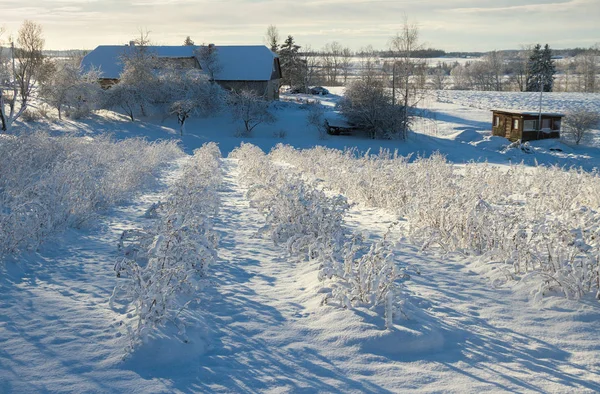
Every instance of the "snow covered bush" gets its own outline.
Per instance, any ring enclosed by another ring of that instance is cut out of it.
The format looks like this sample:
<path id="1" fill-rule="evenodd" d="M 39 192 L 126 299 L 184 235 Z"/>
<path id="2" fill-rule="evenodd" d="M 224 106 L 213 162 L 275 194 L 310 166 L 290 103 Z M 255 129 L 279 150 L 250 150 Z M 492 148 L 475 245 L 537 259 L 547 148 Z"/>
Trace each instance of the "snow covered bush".
<path id="1" fill-rule="evenodd" d="M 343 246 L 341 263 L 327 255 L 323 261 L 319 273 L 319 279 L 337 279 L 332 285 L 332 291 L 325 296 L 322 303 L 327 303 L 331 300 L 349 309 L 362 306 L 372 308 L 383 306 L 387 328 L 392 328 L 394 316 L 399 312 L 403 313 L 402 306 L 404 302 L 401 292 L 401 281 L 409 278 L 405 267 L 400 268 L 395 259 L 393 252 L 393 246 L 388 239 L 388 233 L 384 238 L 367 245 L 360 235 L 353 235 Z"/>
<path id="2" fill-rule="evenodd" d="M 68 227 L 79 227 L 96 216 L 98 212 L 125 200 L 156 176 L 160 168 L 183 153 L 175 143 L 169 142 L 151 143 L 138 139 L 115 141 L 105 135 L 94 138 L 64 137 L 52 137 L 43 132 L 16 136 L 5 136 L 0 144 L 0 238 L 0 257 L 37 248 L 43 241 Z"/>
<path id="3" fill-rule="evenodd" d="M 597 221 L 600 204 L 600 178 L 597 173 L 588 173 L 582 170 L 551 167 L 526 167 L 518 164 L 504 169 L 485 164 L 473 163 L 458 167 L 449 163 L 439 154 L 412 160 L 383 150 L 377 155 L 359 155 L 353 150 L 342 151 L 320 147 L 307 150 L 297 150 L 288 146 L 279 145 L 269 154 L 272 159 L 293 166 L 305 175 L 322 180 L 335 191 L 347 195 L 352 201 L 393 211 L 402 218 L 408 237 L 424 249 L 438 248 L 445 252 L 458 251 L 465 254 L 481 256 L 482 260 L 492 263 L 506 278 L 525 281 L 536 280 L 532 287 L 538 296 L 556 290 L 571 298 L 581 298 L 592 291 L 600 298 L 600 251 L 597 243 L 598 233 Z"/>
<path id="4" fill-rule="evenodd" d="M 344 228 L 343 219 L 349 208 L 346 198 L 341 195 L 328 196 L 317 184 L 306 181 L 292 169 L 275 165 L 260 149 L 249 144 L 243 144 L 229 156 L 240 160 L 241 177 L 249 188 L 247 195 L 252 205 L 265 215 L 266 222 L 258 234 L 268 234 L 275 244 L 284 244 L 290 255 L 317 262 L 319 267 L 319 280 L 328 282 L 329 291 L 323 301 L 335 300 L 340 306 L 351 309 L 358 307 L 377 308 L 385 302 L 386 326 L 392 328 L 396 309 L 402 310 L 403 299 L 399 281 L 406 276 L 398 267 L 392 252 L 393 248 L 387 238 L 370 244 L 365 243 L 361 236 L 352 235 Z"/>
<path id="5" fill-rule="evenodd" d="M 154 218 L 153 223 L 144 229 L 124 231 L 119 243 L 120 256 L 115 265 L 115 271 L 120 279 L 114 290 L 110 302 L 112 306 L 118 294 L 124 294 L 128 303 L 132 304 L 135 323 L 127 326 L 131 341 L 131 350 L 145 340 L 150 333 L 170 322 L 178 327 L 180 336 L 185 340 L 185 323 L 180 313 L 197 298 L 196 294 L 202 287 L 203 280 L 208 274 L 209 266 L 217 259 L 218 236 L 212 227 L 213 219 L 218 213 L 220 204 L 218 190 L 222 180 L 220 161 L 221 154 L 216 144 L 210 143 L 197 150 L 183 168 L 181 178 L 169 188 L 166 202 L 153 204 L 147 217 Z"/>

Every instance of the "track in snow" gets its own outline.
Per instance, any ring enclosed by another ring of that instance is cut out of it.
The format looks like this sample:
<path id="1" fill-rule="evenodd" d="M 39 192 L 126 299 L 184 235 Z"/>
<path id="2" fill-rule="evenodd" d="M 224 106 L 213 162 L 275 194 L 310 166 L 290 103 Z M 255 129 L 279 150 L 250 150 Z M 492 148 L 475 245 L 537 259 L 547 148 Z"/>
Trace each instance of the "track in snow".
<path id="1" fill-rule="evenodd" d="M 268 239 L 253 237 L 265 219 L 250 206 L 239 183 L 236 161 L 224 159 L 225 179 L 222 192 L 222 210 L 215 227 L 221 233 L 220 262 L 211 268 L 213 286 L 205 290 L 200 308 L 193 310 L 201 323 L 187 330 L 196 343 L 184 344 L 173 339 L 158 338 L 142 347 L 129 360 L 121 361 L 126 339 L 118 334 L 119 314 L 108 309 L 107 300 L 115 282 L 112 268 L 119 231 L 144 224 L 140 214 L 153 202 L 161 198 L 162 189 L 141 197 L 138 201 L 118 209 L 102 220 L 103 226 L 87 231 L 69 231 L 65 240 L 46 245 L 39 255 L 30 256 L 25 269 L 7 269 L 0 278 L 0 393 L 58 391 L 69 392 L 363 392 L 434 391 L 465 392 L 500 391 L 555 391 L 600 392 L 600 353 L 597 303 L 573 302 L 554 298 L 539 306 L 509 289 L 494 289 L 458 255 L 443 256 L 424 255 L 406 244 L 398 244 L 397 257 L 418 267 L 423 272 L 408 283 L 417 305 L 431 318 L 420 323 L 436 334 L 420 338 L 421 349 L 406 350 L 411 347 L 383 329 L 366 310 L 349 311 L 319 306 L 315 265 L 292 261 Z M 349 227 L 380 235 L 394 218 L 379 211 L 355 207 L 347 219 Z"/>

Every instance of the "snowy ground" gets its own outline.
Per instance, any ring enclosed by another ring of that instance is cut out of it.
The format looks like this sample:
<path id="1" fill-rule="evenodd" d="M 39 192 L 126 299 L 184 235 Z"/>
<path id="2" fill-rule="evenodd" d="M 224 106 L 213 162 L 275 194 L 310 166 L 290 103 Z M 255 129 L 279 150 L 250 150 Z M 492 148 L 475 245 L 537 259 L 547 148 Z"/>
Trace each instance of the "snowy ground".
<path id="1" fill-rule="evenodd" d="M 239 179 L 236 160 L 224 160 L 225 181 L 221 191 L 222 209 L 215 227 L 221 235 L 219 262 L 210 269 L 213 285 L 201 295 L 202 303 L 190 312 L 189 344 L 167 337 L 155 338 L 124 359 L 127 340 L 119 324 L 125 311 L 109 309 L 108 299 L 116 282 L 113 269 L 117 240 L 122 230 L 144 225 L 143 211 L 163 196 L 167 184 L 179 174 L 177 167 L 164 174 L 161 183 L 128 203 L 106 213 L 98 223 L 82 230 L 72 230 L 45 245 L 37 252 L 15 257 L 0 268 L 0 393 L 67 392 L 474 392 L 600 392 L 599 304 L 596 300 L 571 301 L 553 296 L 535 304 L 520 286 L 494 288 L 482 273 L 482 265 L 461 255 L 422 254 L 397 235 L 396 256 L 421 271 L 408 282 L 412 301 L 423 313 L 392 331 L 383 330 L 381 321 L 367 310 L 349 311 L 320 305 L 316 267 L 308 263 L 297 264 L 269 240 L 253 236 L 265 219 L 249 206 Z M 304 148 L 320 144 L 341 148 L 352 145 L 361 149 L 397 148 L 402 154 L 440 151 L 456 164 L 479 159 L 502 165 L 516 161 L 597 167 L 600 155 L 596 147 L 574 147 L 557 141 L 563 152 L 551 151 L 547 141 L 534 146 L 534 154 L 501 151 L 504 141 L 484 139 L 490 127 L 490 111 L 469 106 L 472 101 L 441 103 L 431 100 L 427 105 L 435 126 L 412 135 L 408 142 L 372 141 L 353 136 L 340 136 L 321 141 L 306 125 L 306 111 L 293 104 L 280 103 L 277 124 L 258 127 L 255 136 L 247 140 L 267 150 L 280 141 Z M 32 126 L 81 135 L 110 131 L 119 139 L 143 135 L 150 139 L 180 138 L 174 120 L 146 119 L 132 124 L 117 114 L 104 114 L 82 122 L 66 121 Z M 181 142 L 188 153 L 210 139 L 218 141 L 225 155 L 242 141 L 234 135 L 236 127 L 226 116 L 191 121 Z M 346 225 L 378 238 L 396 218 L 385 212 L 354 205 Z M 286 138 L 274 138 L 272 133 L 285 128 Z M 337 97 L 324 99 L 333 105 Z"/>

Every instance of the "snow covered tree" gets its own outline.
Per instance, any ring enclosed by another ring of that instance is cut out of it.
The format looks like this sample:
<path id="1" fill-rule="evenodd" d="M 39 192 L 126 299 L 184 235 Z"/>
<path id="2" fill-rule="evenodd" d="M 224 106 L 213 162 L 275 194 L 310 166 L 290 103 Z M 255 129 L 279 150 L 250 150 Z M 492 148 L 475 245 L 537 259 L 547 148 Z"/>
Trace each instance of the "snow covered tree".
<path id="1" fill-rule="evenodd" d="M 538 91 L 551 92 L 553 88 L 554 76 L 556 72 L 556 68 L 552 57 L 552 53 L 547 43 L 543 49 L 539 43 L 533 49 L 528 62 L 528 66 L 527 91 Z"/>
<path id="2" fill-rule="evenodd" d="M 140 37 L 133 41 L 131 46 L 125 51 L 121 58 L 124 65 L 124 69 L 120 76 L 120 80 L 118 85 L 122 85 L 120 94 L 113 95 L 113 100 L 117 98 L 127 98 L 127 103 L 125 107 L 139 108 L 143 116 L 146 116 L 148 110 L 155 100 L 158 93 L 158 77 L 155 72 L 156 64 L 156 56 L 149 47 L 148 33 L 141 32 Z M 127 111 L 133 121 L 133 111 Z M 124 107 L 117 103 L 122 108 Z"/>
<path id="3" fill-rule="evenodd" d="M 278 51 L 282 73 L 282 84 L 291 86 L 289 87 L 303 86 L 304 76 L 306 72 L 306 65 L 303 61 L 299 51 L 301 47 L 299 45 L 295 44 L 293 36 L 289 35 L 288 36 L 285 43 L 281 45 L 279 52 Z"/>
<path id="4" fill-rule="evenodd" d="M 273 123 L 276 119 L 274 115 L 270 112 L 270 103 L 252 92 L 243 89 L 242 91 L 230 93 L 230 106 L 234 120 L 241 120 L 244 124 L 244 132 L 246 135 L 250 135 L 256 126 L 262 123 Z"/>
<path id="5" fill-rule="evenodd" d="M 100 87 L 98 81 L 99 72 L 93 70 L 87 73 L 83 73 L 79 67 L 71 63 L 66 63 L 54 70 L 54 71 L 41 86 L 40 93 L 41 99 L 51 106 L 57 109 L 59 118 L 62 119 L 63 108 L 67 110 L 71 116 L 79 117 L 88 113 L 95 108 L 100 92 Z"/>
<path id="6" fill-rule="evenodd" d="M 186 72 L 182 72 L 178 70 L 171 70 L 164 73 L 160 76 L 161 89 L 164 91 L 165 99 L 169 104 L 169 113 L 176 115 L 180 126 L 180 132 L 183 136 L 185 129 L 185 122 L 190 116 L 214 114 L 220 111 L 225 101 L 225 91 L 217 84 L 210 82 L 207 76 L 198 70 L 193 69 Z"/>
<path id="7" fill-rule="evenodd" d="M 139 104 L 139 94 L 132 85 L 128 84 L 118 83 L 110 88 L 105 94 L 104 108 L 120 108 L 130 119 L 133 123 L 135 120 L 135 113 L 136 109 Z"/>
<path id="8" fill-rule="evenodd" d="M 364 78 L 360 78 L 349 84 L 346 88 L 344 98 L 339 104 L 341 112 L 347 117 L 349 121 L 358 127 L 368 132 L 371 138 L 405 138 L 405 133 L 402 131 L 408 129 L 408 124 L 407 111 L 401 106 L 393 104 L 391 95 L 382 80 L 376 80 Z"/>
<path id="9" fill-rule="evenodd" d="M 202 68 L 206 73 L 210 81 L 214 81 L 217 74 L 222 70 L 222 66 L 219 59 L 218 54 L 218 49 L 212 44 L 200 46 L 196 51 L 196 55 Z"/>

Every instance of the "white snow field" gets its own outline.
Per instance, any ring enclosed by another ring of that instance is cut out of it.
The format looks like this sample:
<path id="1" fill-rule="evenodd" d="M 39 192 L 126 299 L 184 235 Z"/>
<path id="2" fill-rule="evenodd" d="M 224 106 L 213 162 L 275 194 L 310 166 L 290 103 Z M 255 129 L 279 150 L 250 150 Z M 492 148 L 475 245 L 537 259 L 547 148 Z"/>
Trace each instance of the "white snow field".
<path id="1" fill-rule="evenodd" d="M 69 144 L 107 142 L 101 135 L 112 132 L 114 144 L 135 137 L 177 141 L 188 155 L 183 156 L 168 144 L 169 155 L 148 151 L 153 160 L 136 182 L 127 171 L 127 189 L 113 188 L 115 167 L 94 196 L 93 214 L 56 216 L 52 233 L 40 232 L 36 242 L 13 243 L 3 249 L 0 265 L 0 393 L 80 392 L 218 392 L 373 392 L 531 392 L 592 393 L 600 391 L 600 305 L 593 290 L 569 299 L 552 287 L 539 298 L 539 289 L 515 274 L 515 280 L 498 280 L 498 262 L 465 247 L 444 250 L 436 245 L 424 249 L 405 225 L 414 220 L 418 201 L 402 207 L 395 200 L 363 199 L 364 178 L 356 176 L 357 187 L 344 191 L 345 176 L 332 183 L 325 172 L 316 174 L 296 158 L 273 155 L 254 170 L 254 179 L 244 169 L 244 159 L 228 153 L 245 141 L 260 147 L 266 154 L 280 142 L 302 149 L 321 145 L 337 149 L 350 148 L 377 153 L 380 148 L 397 149 L 400 155 L 428 156 L 437 151 L 446 156 L 450 187 L 458 187 L 462 175 L 473 174 L 469 162 L 487 162 L 486 171 L 522 171 L 527 174 L 561 172 L 557 179 L 586 187 L 563 212 L 547 211 L 554 224 L 572 223 L 570 217 L 593 218 L 597 209 L 597 176 L 553 169 L 533 169 L 533 165 L 577 166 L 589 171 L 599 166 L 600 152 L 594 144 L 575 146 L 567 140 L 532 143 L 529 154 L 489 135 L 491 116 L 487 107 L 475 108 L 470 93 L 453 93 L 451 102 L 426 101 L 429 119 L 417 124 L 408 141 L 372 141 L 359 136 L 332 136 L 322 141 L 306 124 L 306 110 L 296 102 L 275 103 L 276 124 L 258 126 L 252 138 L 234 137 L 237 127 L 226 114 L 187 121 L 187 134 L 180 137 L 175 119 L 146 118 L 133 124 L 117 113 L 105 112 L 79 122 L 69 120 L 16 125 L 23 131 L 46 130 L 58 141 L 69 135 Z M 115 285 L 127 282 L 127 274 L 117 279 L 114 267 L 124 253 L 117 249 L 123 230 L 142 229 L 154 237 L 151 246 L 140 242 L 134 267 L 152 266 L 164 239 L 185 240 L 199 253 L 177 255 L 171 272 L 187 285 L 178 287 L 176 296 L 163 295 L 164 317 L 154 308 L 144 309 L 124 292 L 109 303 Z M 387 239 L 391 253 L 382 264 L 392 263 L 399 270 L 391 310 L 387 299 L 369 298 L 343 306 L 345 291 L 370 281 L 351 270 L 323 278 L 324 252 L 343 253 L 331 246 L 360 233 L 367 245 Z M 87 206 L 45 178 L 28 175 L 36 188 L 23 188 L 16 178 L 0 187 L 0 233 L 21 206 L 14 201 L 44 201 L 33 197 L 63 195 L 62 203 Z M 515 191 L 490 202 L 490 210 L 509 205 L 540 220 L 546 216 L 540 207 L 560 201 L 551 187 L 528 190 L 521 184 L 532 175 L 520 175 Z M 283 223 L 264 203 L 272 193 L 285 193 L 301 205 L 280 206 L 300 212 L 318 212 Z M 339 221 L 325 208 L 341 191 L 350 200 Z M 192 156 L 193 151 L 209 141 L 217 142 L 223 156 Z M 597 225 L 588 221 L 581 225 L 583 239 L 596 233 Z M 564 108 L 573 108 L 579 99 L 556 95 Z M 508 181 L 504 188 L 486 178 L 494 191 L 513 189 Z M 457 189 L 448 204 L 473 191 Z M 327 233 L 310 232 L 320 222 L 327 223 Z M 303 234 L 302 243 L 293 234 L 284 236 L 290 227 Z M 143 314 L 143 329 L 136 334 L 134 325 Z M 445 182 L 432 189 L 432 197 L 444 190 Z M 415 189 L 415 196 L 424 199 L 427 188 Z M 321 98 L 332 107 L 339 96 Z M 218 239 L 215 258 L 211 253 L 211 241 Z M 598 107 L 598 96 L 583 98 Z M 16 137 L 0 136 L 0 146 Z M 323 202 L 322 207 L 309 205 L 312 199 Z M 481 199 L 490 198 L 481 184 Z M 28 215 L 28 224 L 43 216 Z M 44 174 L 65 174 L 40 168 Z M 221 169 L 206 164 L 216 159 Z M 394 310 L 391 326 L 386 311 Z M 0 169 L 7 172 L 2 156 Z M 387 167 L 378 165 L 373 174 Z"/>

